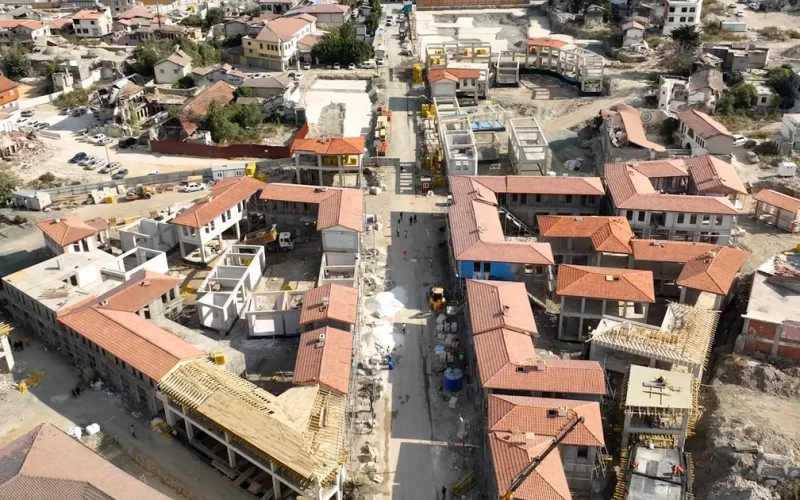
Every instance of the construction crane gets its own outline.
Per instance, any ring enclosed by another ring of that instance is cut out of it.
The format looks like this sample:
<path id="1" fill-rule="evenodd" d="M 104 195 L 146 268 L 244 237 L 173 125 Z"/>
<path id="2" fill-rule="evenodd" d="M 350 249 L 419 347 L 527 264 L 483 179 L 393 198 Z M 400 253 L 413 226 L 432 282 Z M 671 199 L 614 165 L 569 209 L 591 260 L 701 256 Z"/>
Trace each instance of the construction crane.
<path id="1" fill-rule="evenodd" d="M 501 500 L 512 500 L 513 494 L 529 476 L 558 445 L 580 424 L 584 422 L 584 417 L 578 417 L 557 436 L 553 440 L 547 449 L 541 454 L 533 459 L 512 481 L 508 490 L 501 498 Z"/>

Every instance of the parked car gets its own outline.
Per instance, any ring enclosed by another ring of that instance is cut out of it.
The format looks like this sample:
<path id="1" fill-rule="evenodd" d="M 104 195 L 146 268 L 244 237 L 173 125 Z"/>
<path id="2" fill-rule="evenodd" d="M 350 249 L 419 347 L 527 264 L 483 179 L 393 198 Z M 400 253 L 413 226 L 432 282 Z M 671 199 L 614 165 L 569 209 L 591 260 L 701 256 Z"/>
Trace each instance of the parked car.
<path id="1" fill-rule="evenodd" d="M 83 107 L 79 107 L 72 110 L 71 115 L 75 117 L 78 117 L 86 114 L 87 113 L 87 109 Z"/>
<path id="2" fill-rule="evenodd" d="M 137 144 L 138 140 L 136 137 L 127 136 L 129 137 L 124 137 L 120 139 L 118 145 L 120 149 L 125 149 L 133 146 Z"/>
<path id="3" fill-rule="evenodd" d="M 129 170 L 125 169 L 121 169 L 112 175 L 112 179 L 117 180 L 124 179 L 127 175 Z"/>
<path id="4" fill-rule="evenodd" d="M 97 144 L 106 139 L 107 137 L 106 135 L 102 134 L 97 134 L 89 138 L 89 141 L 93 143 Z"/>
<path id="5" fill-rule="evenodd" d="M 17 119 L 17 123 L 19 124 L 23 124 L 29 120 L 25 117 L 21 117 Z"/>
<path id="6" fill-rule="evenodd" d="M 736 9 L 738 8 L 737 4 L 733 3 L 727 6 L 728 9 Z"/>
<path id="7" fill-rule="evenodd" d="M 747 140 L 745 136 L 738 134 L 733 134 L 733 145 L 736 146 L 740 146 L 744 145 Z"/>
<path id="8" fill-rule="evenodd" d="M 156 169 L 156 170 L 151 171 L 147 174 L 150 175 L 156 175 L 160 174 L 160 170 Z"/>
<path id="9" fill-rule="evenodd" d="M 309 63 L 304 63 L 302 67 L 303 70 L 306 71 L 310 70 L 311 68 L 311 64 Z"/>
<path id="10" fill-rule="evenodd" d="M 99 145 L 106 145 L 111 143 L 112 141 L 113 143 L 113 139 L 108 137 L 104 137 L 106 138 L 102 139 L 99 141 L 98 142 Z"/>
<path id="11" fill-rule="evenodd" d="M 93 155 L 91 155 L 78 162 L 78 165 L 83 166 L 87 165 L 90 161 L 91 162 L 101 159 L 97 156 Z"/>
<path id="12" fill-rule="evenodd" d="M 33 116 L 35 112 L 33 111 L 35 110 L 27 109 L 29 110 L 24 110 L 19 114 L 23 117 L 28 118 Z"/>
<path id="13" fill-rule="evenodd" d="M 203 190 L 207 187 L 204 185 L 206 184 L 193 182 L 186 185 L 183 190 L 185 192 L 194 192 Z"/>
<path id="14" fill-rule="evenodd" d="M 333 69 L 336 70 L 342 69 L 341 68 L 341 67 L 340 63 L 336 63 L 333 65 Z"/>
<path id="15" fill-rule="evenodd" d="M 84 168 L 87 170 L 92 170 L 96 168 L 100 168 L 101 169 L 105 167 L 108 163 L 107 160 L 99 158 L 95 158 L 97 159 L 90 162 L 88 162 Z"/>
<path id="16" fill-rule="evenodd" d="M 34 130 L 41 130 L 49 127 L 50 125 L 49 123 L 45 122 L 39 122 L 33 126 Z"/>
<path id="17" fill-rule="evenodd" d="M 361 63 L 361 68 L 366 69 L 372 69 L 376 68 L 377 65 L 375 61 L 371 60 L 367 61 L 365 61 Z"/>
<path id="18" fill-rule="evenodd" d="M 121 167 L 121 163 L 117 162 L 112 162 L 104 167 L 98 172 L 103 173 L 110 173 L 120 168 Z"/>
<path id="19" fill-rule="evenodd" d="M 356 69 L 356 65 L 354 63 L 350 63 L 348 66 L 348 70 L 354 70 Z"/>
<path id="20" fill-rule="evenodd" d="M 747 140 L 743 145 L 745 148 L 750 149 L 754 148 L 757 144 L 758 143 L 754 140 L 750 139 L 751 140 Z"/>
<path id="21" fill-rule="evenodd" d="M 384 65 L 385 63 L 385 59 L 383 58 L 377 58 L 376 60 L 376 64 L 379 65 Z"/>
<path id="22" fill-rule="evenodd" d="M 390 17 L 391 18 L 387 18 L 386 22 L 386 26 L 389 27 L 393 26 L 394 24 L 394 19 Z"/>
<path id="23" fill-rule="evenodd" d="M 748 4 L 748 7 L 753 10 L 758 10 L 759 6 L 759 4 L 754 2 L 752 2 Z"/>
<path id="24" fill-rule="evenodd" d="M 736 16 L 740 18 L 744 17 L 744 12 L 743 10 L 739 10 L 738 12 L 737 10 Z"/>
<path id="25" fill-rule="evenodd" d="M 76 154 L 69 160 L 69 163 L 77 163 L 88 158 L 89 156 L 84 152 L 80 152 Z"/>
<path id="26" fill-rule="evenodd" d="M 752 151 L 748 151 L 746 154 L 746 157 L 749 162 L 753 164 L 759 163 L 760 159 L 756 153 Z"/>

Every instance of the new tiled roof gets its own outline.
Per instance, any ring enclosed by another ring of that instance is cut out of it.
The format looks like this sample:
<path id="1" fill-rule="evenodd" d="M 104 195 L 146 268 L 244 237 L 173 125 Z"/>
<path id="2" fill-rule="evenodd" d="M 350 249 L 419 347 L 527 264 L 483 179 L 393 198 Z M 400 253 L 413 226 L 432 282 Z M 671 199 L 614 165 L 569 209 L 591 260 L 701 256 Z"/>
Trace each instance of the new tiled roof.
<path id="1" fill-rule="evenodd" d="M 312 186 L 274 183 L 270 183 L 265 186 L 260 195 L 260 200 L 286 201 L 304 203 L 318 204 L 317 223 L 317 230 L 322 230 L 338 227 L 349 229 L 353 231 L 362 232 L 364 227 L 363 192 L 357 189 L 327 188 L 320 188 Z"/>
<path id="2" fill-rule="evenodd" d="M 652 271 L 588 266 L 580 266 L 561 264 L 558 269 L 557 294 L 563 296 L 581 297 L 598 299 L 655 303 Z"/>
<path id="3" fill-rule="evenodd" d="M 632 28 L 642 30 L 646 29 L 645 28 L 641 23 L 633 21 L 630 21 L 623 24 L 622 24 L 621 28 L 624 32 L 625 31 Z"/>
<path id="4" fill-rule="evenodd" d="M 537 333 L 537 329 L 525 286 L 523 282 L 468 280 L 466 282 L 466 291 L 469 308 L 472 333 L 477 334 L 499 328 L 506 328 L 520 332 L 533 334 Z"/>
<path id="5" fill-rule="evenodd" d="M 488 426 L 490 431 L 499 431 L 531 433 L 541 436 L 557 437 L 576 417 L 584 417 L 584 422 L 580 424 L 562 441 L 563 445 L 598 447 L 605 447 L 602 420 L 599 403 L 595 401 L 589 401 L 502 395 L 490 394 L 488 400 Z M 548 410 L 565 410 L 563 415 L 548 416 Z"/>
<path id="6" fill-rule="evenodd" d="M 676 117 L 685 124 L 704 140 L 718 135 L 731 136 L 731 134 L 726 127 L 709 116 L 702 112 L 693 109 L 690 109 L 677 113 Z"/>
<path id="7" fill-rule="evenodd" d="M 721 215 L 737 215 L 738 212 L 728 199 L 720 196 L 703 196 L 662 194 L 655 191 L 648 178 L 631 166 L 623 163 L 607 163 L 605 167 L 605 181 L 614 204 L 618 209 L 706 214 Z"/>
<path id="8" fill-rule="evenodd" d="M 20 19 L 12 19 L 8 20 L 0 20 L 0 28 L 9 28 L 24 27 L 31 30 L 36 30 L 41 29 L 44 25 L 42 22 L 34 20 Z M 71 24 L 72 23 L 71 19 L 66 19 L 67 22 Z"/>
<path id="9" fill-rule="evenodd" d="M 723 246 L 708 243 L 659 240 L 633 240 L 632 242 L 634 261 L 641 261 L 662 262 L 677 263 L 685 263 L 707 253 L 714 251 L 718 251 Z"/>
<path id="10" fill-rule="evenodd" d="M 535 458 L 543 454 L 552 440 L 551 438 L 505 432 L 490 432 L 489 437 L 489 445 L 498 489 L 501 494 L 509 489 L 514 479 Z M 513 500 L 572 500 L 559 452 L 557 448 L 547 455 L 536 468 L 522 483 L 513 495 Z"/>
<path id="11" fill-rule="evenodd" d="M 605 194 L 601 177 L 554 177 L 532 176 L 473 176 L 472 178 L 476 183 L 489 189 L 495 194 L 532 194 L 555 195 L 580 195 L 601 196 Z M 467 176 L 450 176 L 455 177 L 469 177 Z"/>
<path id="12" fill-rule="evenodd" d="M 627 221 L 624 217 L 582 216 L 551 216 L 539 215 L 537 219 L 541 235 L 546 238 L 590 238 L 594 249 L 601 252 L 628 254 L 632 253 L 631 242 L 634 236 Z"/>
<path id="13" fill-rule="evenodd" d="M 363 154 L 365 142 L 363 135 L 356 137 L 335 137 L 326 139 L 320 138 L 308 138 L 296 139 L 292 142 L 291 151 L 293 155 L 295 151 L 310 152 L 318 154 L 337 155 L 356 155 Z"/>
<path id="14" fill-rule="evenodd" d="M 688 169 L 694 183 L 700 192 L 707 192 L 722 187 L 740 194 L 746 194 L 747 190 L 744 185 L 732 164 L 726 162 L 713 156 L 707 155 L 698 157 L 686 158 L 683 160 Z"/>
<path id="15" fill-rule="evenodd" d="M 277 42 L 284 42 L 292 39 L 298 32 L 307 27 L 310 23 L 305 19 L 297 17 L 291 18 L 283 17 L 267 23 L 255 39 L 260 41 Z"/>
<path id="16" fill-rule="evenodd" d="M 171 222 L 179 225 L 198 228 L 202 227 L 239 203 L 246 200 L 264 187 L 265 183 L 251 177 L 240 177 L 224 179 L 218 182 L 211 188 L 208 196 L 197 202 L 174 218 Z"/>
<path id="17" fill-rule="evenodd" d="M 301 334 L 293 378 L 293 384 L 318 383 L 347 395 L 349 388 L 353 339 L 351 333 L 329 327 L 325 327 Z"/>
<path id="18" fill-rule="evenodd" d="M 630 162 L 616 163 L 612 165 L 628 165 L 643 175 L 648 178 L 688 177 L 689 174 L 684 165 L 682 160 L 655 160 L 651 161 Z"/>
<path id="19" fill-rule="evenodd" d="M 641 147 L 662 152 L 667 149 L 663 146 L 647 139 L 638 109 L 623 103 L 617 105 L 616 111 L 619 115 L 623 124 L 628 141 Z"/>
<path id="20" fill-rule="evenodd" d="M 552 265 L 554 262 L 550 245 L 546 243 L 506 242 L 497 211 L 497 198 L 491 190 L 478 182 L 477 178 L 465 176 L 451 176 L 450 185 L 454 203 L 449 207 L 448 218 L 450 223 L 451 239 L 456 259 L 464 261 L 499 262 L 539 265 Z"/>
<path id="21" fill-rule="evenodd" d="M 308 290 L 305 294 L 300 316 L 300 324 L 303 325 L 328 319 L 350 324 L 355 324 L 357 319 L 358 297 L 357 289 L 336 284 L 327 284 L 322 286 Z"/>
<path id="22" fill-rule="evenodd" d="M 701 255 L 687 262 L 676 282 L 680 286 L 696 289 L 720 295 L 727 295 L 741 268 L 749 257 L 750 253 L 742 249 L 730 247 L 723 247 L 718 250 Z"/>
<path id="23" fill-rule="evenodd" d="M 432 69 L 428 71 L 428 79 L 431 84 L 443 80 L 447 80 L 457 82 L 464 79 L 479 79 L 481 75 L 480 70 L 476 69 L 448 68 L 440 68 L 436 69 Z"/>
<path id="24" fill-rule="evenodd" d="M 101 19 L 105 14 L 102 12 L 87 10 L 82 10 L 73 15 L 73 19 L 79 20 L 83 19 L 90 20 L 94 20 Z"/>
<path id="25" fill-rule="evenodd" d="M 754 197 L 757 201 L 771 205 L 781 209 L 795 213 L 800 210 L 800 199 L 794 198 L 770 189 L 763 189 L 757 193 Z"/>
<path id="26" fill-rule="evenodd" d="M 47 236 L 61 246 L 65 246 L 70 245 L 95 234 L 99 231 L 98 230 L 74 216 L 64 216 L 59 218 L 38 222 L 37 227 Z"/>
<path id="27" fill-rule="evenodd" d="M 183 279 L 146 270 L 138 272 L 127 281 L 98 297 L 92 302 L 97 305 L 107 300 L 107 304 L 103 305 L 103 309 L 135 313 L 182 283 Z"/>
<path id="28" fill-rule="evenodd" d="M 204 356 L 204 353 L 180 338 L 148 321 L 136 314 L 129 312 L 110 310 L 99 305 L 87 308 L 79 308 L 58 318 L 62 323 L 154 380 L 158 381 L 183 360 Z"/>
<path id="29" fill-rule="evenodd" d="M 532 38 L 527 41 L 529 48 L 534 46 L 543 47 L 547 47 L 559 49 L 569 44 L 564 41 L 552 38 Z"/>
<path id="30" fill-rule="evenodd" d="M 168 500 L 166 496 L 131 476 L 51 424 L 43 423 L 0 450 L 0 498 L 14 500 Z"/>

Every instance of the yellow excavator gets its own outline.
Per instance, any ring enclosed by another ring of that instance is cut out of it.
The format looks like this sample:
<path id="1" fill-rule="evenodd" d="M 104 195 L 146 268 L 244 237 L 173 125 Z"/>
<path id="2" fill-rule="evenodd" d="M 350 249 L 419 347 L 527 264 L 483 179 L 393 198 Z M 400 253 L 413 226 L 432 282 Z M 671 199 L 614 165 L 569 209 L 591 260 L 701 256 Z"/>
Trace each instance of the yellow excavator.
<path id="1" fill-rule="evenodd" d="M 540 455 L 534 458 L 512 481 L 507 492 L 501 498 L 501 500 L 512 500 L 514 492 L 518 489 L 527 478 L 560 443 L 580 424 L 584 422 L 583 416 L 577 418 L 561 432 L 561 434 L 554 438 L 552 442 L 546 450 Z"/>
<path id="2" fill-rule="evenodd" d="M 444 295 L 444 288 L 440 287 L 432 287 L 430 294 L 430 300 L 429 300 L 431 308 L 436 312 L 444 309 L 446 305 L 447 301 Z"/>

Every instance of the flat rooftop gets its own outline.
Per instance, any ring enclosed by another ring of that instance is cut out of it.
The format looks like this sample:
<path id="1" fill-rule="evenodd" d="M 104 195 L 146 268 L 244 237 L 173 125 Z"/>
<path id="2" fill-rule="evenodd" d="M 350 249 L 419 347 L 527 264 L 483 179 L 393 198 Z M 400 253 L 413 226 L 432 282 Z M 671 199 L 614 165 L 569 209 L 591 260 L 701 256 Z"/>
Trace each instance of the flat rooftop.
<path id="1" fill-rule="evenodd" d="M 775 275 L 776 267 L 776 258 L 779 266 L 797 267 L 800 273 L 800 254 L 793 253 L 788 255 L 782 254 L 772 257 L 758 268 L 755 273 L 745 318 L 780 324 L 787 320 L 796 321 L 800 320 L 800 292 L 778 284 L 773 280 L 769 280 Z M 800 282 L 800 277 L 796 277 L 797 281 Z"/>
<path id="2" fill-rule="evenodd" d="M 631 365 L 628 377 L 628 383 L 625 403 L 625 407 L 632 407 L 656 409 L 691 410 L 693 406 L 693 384 L 694 378 L 692 374 L 669 371 L 635 365 Z M 664 385 L 658 382 L 662 376 L 665 381 Z"/>
<path id="3" fill-rule="evenodd" d="M 629 476 L 627 487 L 628 494 L 625 500 L 682 500 L 687 489 L 686 482 L 686 477 L 672 477 L 672 464 L 682 464 L 684 469 L 689 470 L 682 462 L 683 458 L 678 449 L 656 448 L 651 450 L 645 447 L 637 447 L 630 461 Z M 633 467 L 634 462 L 637 466 Z"/>

